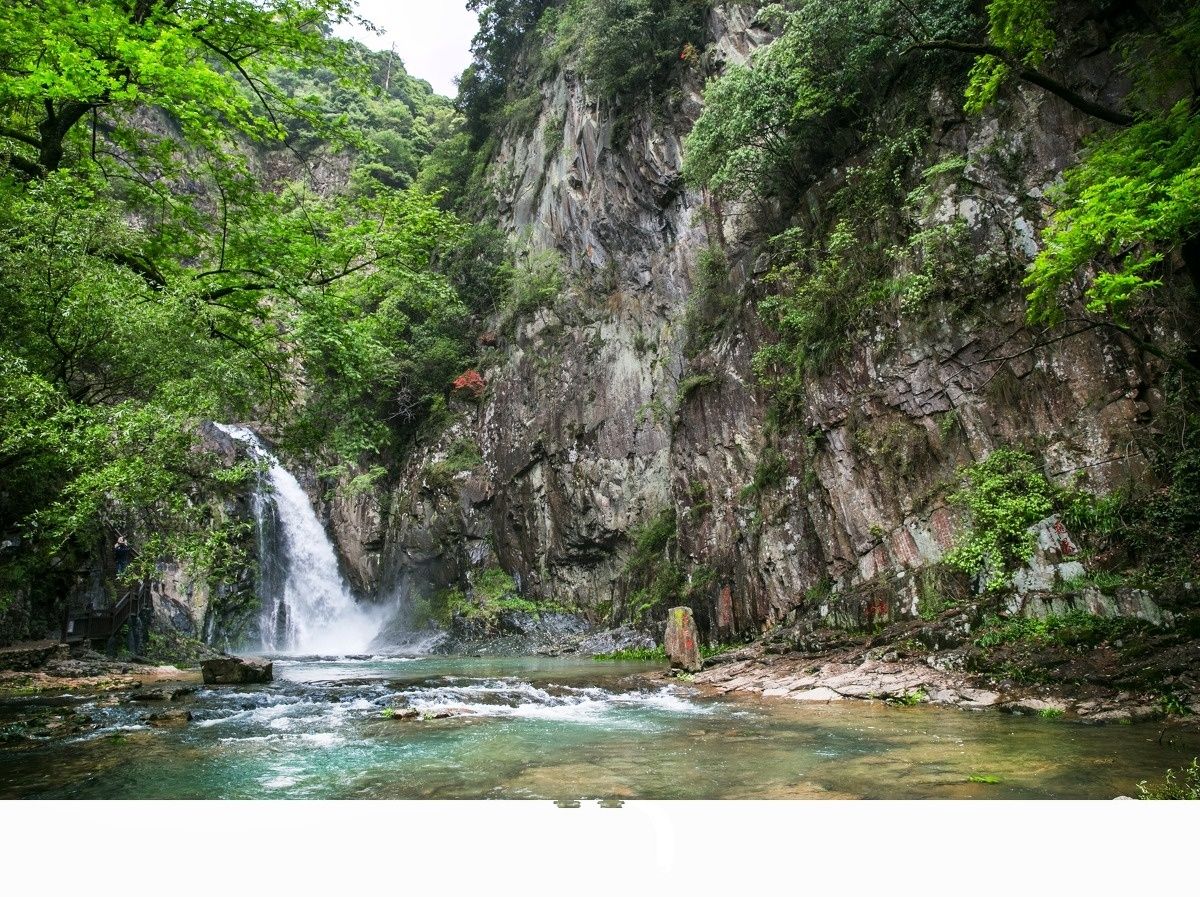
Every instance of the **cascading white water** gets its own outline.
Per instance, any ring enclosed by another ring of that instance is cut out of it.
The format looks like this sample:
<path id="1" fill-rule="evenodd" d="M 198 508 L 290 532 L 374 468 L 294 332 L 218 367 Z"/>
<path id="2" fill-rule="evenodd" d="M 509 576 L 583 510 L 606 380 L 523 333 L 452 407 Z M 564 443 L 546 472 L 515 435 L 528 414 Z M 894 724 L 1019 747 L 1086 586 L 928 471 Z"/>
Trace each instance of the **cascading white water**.
<path id="1" fill-rule="evenodd" d="M 268 468 L 255 493 L 254 504 L 259 540 L 259 558 L 263 571 L 261 631 L 263 650 L 319 654 L 361 653 L 366 650 L 382 628 L 383 616 L 358 605 L 339 572 L 334 548 L 298 481 L 263 444 L 255 432 L 241 426 L 215 424 L 220 431 L 247 445 L 253 458 L 265 462 Z M 277 521 L 280 539 L 270 539 L 271 521 Z"/>

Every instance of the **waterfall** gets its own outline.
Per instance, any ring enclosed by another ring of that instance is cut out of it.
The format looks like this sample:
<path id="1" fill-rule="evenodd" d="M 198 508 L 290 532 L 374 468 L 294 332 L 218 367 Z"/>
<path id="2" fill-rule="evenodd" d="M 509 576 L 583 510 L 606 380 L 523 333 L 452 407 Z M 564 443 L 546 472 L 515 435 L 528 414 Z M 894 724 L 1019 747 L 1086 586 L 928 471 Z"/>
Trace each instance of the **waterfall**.
<path id="1" fill-rule="evenodd" d="M 366 650 L 382 628 L 382 616 L 358 605 L 340 573 L 334 548 L 299 482 L 247 427 L 215 424 L 218 429 L 247 446 L 252 457 L 266 464 L 253 497 L 260 567 L 259 592 L 263 603 L 260 620 L 262 647 L 265 651 L 323 654 L 359 653 Z"/>

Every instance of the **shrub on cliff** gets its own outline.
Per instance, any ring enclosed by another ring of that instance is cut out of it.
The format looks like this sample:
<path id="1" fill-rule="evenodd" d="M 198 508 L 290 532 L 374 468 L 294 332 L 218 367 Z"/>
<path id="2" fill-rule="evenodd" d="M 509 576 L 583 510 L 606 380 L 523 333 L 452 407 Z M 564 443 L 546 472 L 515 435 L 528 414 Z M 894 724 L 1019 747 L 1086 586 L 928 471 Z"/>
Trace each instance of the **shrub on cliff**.
<path id="1" fill-rule="evenodd" d="M 817 176 L 831 153 L 846 152 L 855 142 L 854 128 L 886 95 L 902 71 L 911 79 L 926 80 L 942 61 L 928 50 L 904 55 L 914 44 L 911 16 L 896 0 L 805 0 L 792 9 L 774 3 L 760 12 L 757 20 L 781 31 L 778 38 L 755 52 L 747 65 L 733 65 L 705 87 L 704 110 L 685 142 L 685 178 L 725 196 L 754 197 L 784 191 L 795 195 Z M 938 37 L 962 36 L 972 23 L 971 4 L 965 0 L 935 0 L 921 4 L 921 26 Z"/>
<path id="2" fill-rule="evenodd" d="M 1036 536 L 1029 529 L 1053 512 L 1056 490 L 1046 479 L 1040 468 L 1028 454 L 1011 449 L 997 449 L 982 461 L 964 470 L 965 486 L 950 496 L 950 502 L 966 507 L 970 516 L 970 528 L 945 559 L 950 566 L 971 574 L 982 574 L 988 590 L 999 588 L 1007 582 L 1010 570 L 1016 565 L 1029 559 L 1036 548 Z"/>
<path id="3" fill-rule="evenodd" d="M 688 53 L 686 48 L 704 44 L 705 18 L 710 4 L 705 0 L 571 0 L 563 20 L 572 22 L 575 32 L 566 37 L 577 45 L 579 71 L 602 98 L 629 105 L 656 94 L 660 95 L 670 88 L 672 71 Z"/>

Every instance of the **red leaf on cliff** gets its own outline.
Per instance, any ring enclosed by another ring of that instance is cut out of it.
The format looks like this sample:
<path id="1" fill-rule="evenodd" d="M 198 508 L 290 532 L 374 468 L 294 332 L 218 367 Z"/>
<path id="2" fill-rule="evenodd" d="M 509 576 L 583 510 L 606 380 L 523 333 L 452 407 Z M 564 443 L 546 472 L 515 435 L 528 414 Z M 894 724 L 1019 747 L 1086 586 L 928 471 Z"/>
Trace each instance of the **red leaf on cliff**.
<path id="1" fill-rule="evenodd" d="M 486 390 L 486 381 L 476 370 L 471 369 L 457 377 L 452 384 L 455 391 L 468 394 L 475 399 L 481 398 Z"/>

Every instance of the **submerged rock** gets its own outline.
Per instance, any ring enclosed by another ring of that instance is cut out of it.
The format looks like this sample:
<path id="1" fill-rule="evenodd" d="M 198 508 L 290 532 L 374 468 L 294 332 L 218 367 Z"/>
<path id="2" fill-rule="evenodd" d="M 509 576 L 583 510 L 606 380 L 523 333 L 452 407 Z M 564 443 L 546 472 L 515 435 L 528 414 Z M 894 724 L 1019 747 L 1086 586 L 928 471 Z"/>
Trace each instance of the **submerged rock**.
<path id="1" fill-rule="evenodd" d="M 183 726 L 192 721 L 193 717 L 192 713 L 187 710 L 169 710 L 158 713 L 151 714 L 145 717 L 146 722 L 155 727 L 162 727 Z"/>
<path id="2" fill-rule="evenodd" d="M 668 619 L 664 641 L 665 649 L 673 667 L 683 669 L 689 672 L 699 672 L 703 665 L 699 650 L 699 637 L 692 610 L 688 607 L 674 607 L 668 613 Z"/>
<path id="3" fill-rule="evenodd" d="M 843 699 L 842 695 L 828 687 L 821 686 L 815 688 L 799 691 L 792 692 L 787 695 L 792 700 L 808 702 L 822 702 L 826 703 Z"/>
<path id="4" fill-rule="evenodd" d="M 174 701 L 192 694 L 197 690 L 193 687 L 188 686 L 176 687 L 167 686 L 161 688 L 140 690 L 131 696 L 130 700 L 137 702 L 145 702 Z"/>
<path id="5" fill-rule="evenodd" d="M 128 699 L 135 702 L 149 702 L 168 701 L 171 699 L 169 694 L 163 689 L 153 689 L 149 690 L 139 690 Z"/>
<path id="6" fill-rule="evenodd" d="M 206 685 L 233 685 L 264 683 L 273 681 L 273 664 L 268 661 L 230 656 L 224 656 L 204 661 L 201 665 L 203 680 Z"/>

